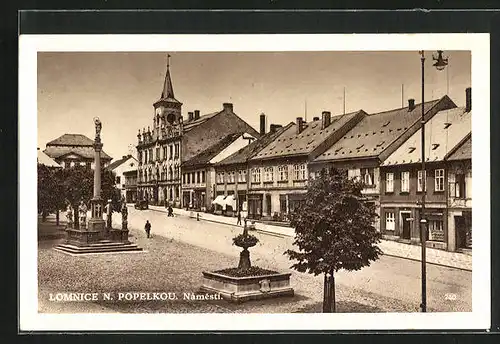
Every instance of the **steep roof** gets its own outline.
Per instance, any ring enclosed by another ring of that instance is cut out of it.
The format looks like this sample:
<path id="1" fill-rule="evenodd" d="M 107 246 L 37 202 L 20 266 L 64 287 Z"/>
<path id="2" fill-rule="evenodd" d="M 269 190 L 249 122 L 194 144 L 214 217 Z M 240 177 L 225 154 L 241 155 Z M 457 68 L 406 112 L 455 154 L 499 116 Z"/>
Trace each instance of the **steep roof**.
<path id="1" fill-rule="evenodd" d="M 131 154 L 122 157 L 122 158 L 115 161 L 109 164 L 106 168 L 107 169 L 111 171 L 113 170 L 124 163 L 131 158 L 133 158 Z M 134 159 L 135 161 L 135 158 Z"/>
<path id="2" fill-rule="evenodd" d="M 56 162 L 42 151 L 38 149 L 37 152 L 37 163 L 40 164 L 44 165 L 48 167 L 61 168 L 62 166 Z"/>
<path id="3" fill-rule="evenodd" d="M 421 104 L 416 104 L 413 110 L 409 111 L 409 107 L 401 108 L 368 115 L 364 118 L 339 140 L 328 149 L 317 157 L 314 161 L 320 161 L 355 158 L 365 158 L 378 157 L 388 146 L 421 118 Z M 424 113 L 426 113 L 441 100 L 437 99 L 424 103 Z"/>
<path id="4" fill-rule="evenodd" d="M 187 132 L 191 130 L 210 119 L 219 114 L 224 112 L 224 110 L 223 110 L 211 113 L 200 116 L 198 119 L 189 121 L 184 121 L 184 125 L 183 126 L 184 132 Z"/>
<path id="5" fill-rule="evenodd" d="M 65 134 L 47 143 L 47 147 L 49 145 L 58 145 L 69 146 L 67 145 L 76 146 L 88 146 L 92 147 L 94 142 L 94 141 L 84 135 L 80 134 Z"/>
<path id="6" fill-rule="evenodd" d="M 246 163 L 246 161 L 254 156 L 258 153 L 277 138 L 283 132 L 293 125 L 292 121 L 287 126 L 279 128 L 274 132 L 269 132 L 259 138 L 226 158 L 217 163 L 216 166 L 223 166 L 227 165 L 236 164 Z"/>
<path id="7" fill-rule="evenodd" d="M 254 156 L 251 160 L 302 155 L 308 155 L 337 130 L 362 111 L 362 110 L 342 115 L 332 116 L 330 125 L 326 129 L 322 129 L 320 120 L 304 123 L 304 129 L 297 135 L 295 123 L 287 128 L 277 139 L 269 144 L 262 150 Z"/>
<path id="8" fill-rule="evenodd" d="M 160 100 L 165 101 L 177 103 L 181 103 L 176 99 L 175 99 L 172 82 L 169 67 L 169 63 L 168 61 L 167 63 L 167 68 L 163 87 L 161 95 Z M 169 62 L 170 56 L 170 55 L 168 55 L 168 60 Z"/>
<path id="9" fill-rule="evenodd" d="M 425 125 L 425 156 L 427 162 L 438 161 L 444 160 L 445 156 L 471 132 L 471 112 L 465 112 L 465 107 L 460 107 L 451 109 L 440 111 L 431 118 Z M 381 164 L 387 166 L 421 162 L 421 129 L 419 129 Z"/>
<path id="10" fill-rule="evenodd" d="M 234 133 L 226 136 L 219 141 L 183 163 L 182 166 L 185 167 L 207 164 L 207 163 L 224 149 L 226 148 L 244 133 Z"/>
<path id="11" fill-rule="evenodd" d="M 453 161 L 460 160 L 472 159 L 472 142 L 471 133 L 468 133 L 470 134 L 463 139 L 453 150 L 449 152 L 445 158 L 445 160 Z"/>

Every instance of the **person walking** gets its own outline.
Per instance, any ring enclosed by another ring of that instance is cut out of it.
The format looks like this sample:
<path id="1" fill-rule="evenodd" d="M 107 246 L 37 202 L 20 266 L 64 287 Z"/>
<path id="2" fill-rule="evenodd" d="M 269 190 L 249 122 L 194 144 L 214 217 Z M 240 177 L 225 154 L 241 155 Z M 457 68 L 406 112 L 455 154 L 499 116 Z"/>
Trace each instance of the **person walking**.
<path id="1" fill-rule="evenodd" d="M 237 218 L 237 225 L 241 225 L 241 211 L 238 211 Z"/>
<path id="2" fill-rule="evenodd" d="M 173 209 L 170 204 L 168 207 L 168 217 L 173 217 Z"/>
<path id="3" fill-rule="evenodd" d="M 145 229 L 147 236 L 147 238 L 150 238 L 151 225 L 149 221 L 150 220 L 147 220 L 145 225 Z"/>

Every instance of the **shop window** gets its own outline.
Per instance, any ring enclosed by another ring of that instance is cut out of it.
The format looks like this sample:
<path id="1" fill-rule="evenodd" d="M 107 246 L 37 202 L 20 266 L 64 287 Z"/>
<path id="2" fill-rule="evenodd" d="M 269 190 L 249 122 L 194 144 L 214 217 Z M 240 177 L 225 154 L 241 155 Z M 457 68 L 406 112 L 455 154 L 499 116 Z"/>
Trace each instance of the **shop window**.
<path id="1" fill-rule="evenodd" d="M 444 241 L 444 237 L 443 222 L 442 220 L 429 220 L 428 224 L 429 238 L 430 240 L 435 241 Z"/>

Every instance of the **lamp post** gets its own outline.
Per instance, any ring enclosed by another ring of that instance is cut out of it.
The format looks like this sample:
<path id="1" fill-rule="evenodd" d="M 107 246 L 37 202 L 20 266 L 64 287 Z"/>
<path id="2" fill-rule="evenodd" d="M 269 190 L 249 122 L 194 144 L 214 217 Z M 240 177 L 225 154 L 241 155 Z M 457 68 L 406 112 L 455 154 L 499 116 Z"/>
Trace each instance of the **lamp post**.
<path id="1" fill-rule="evenodd" d="M 421 89 L 422 93 L 421 110 L 421 162 L 422 184 L 421 214 L 420 219 L 420 230 L 421 252 L 421 271 L 422 275 L 421 280 L 421 294 L 422 298 L 420 308 L 421 306 L 421 312 L 426 312 L 427 307 L 426 302 L 426 251 L 427 229 L 427 220 L 425 216 L 426 186 L 426 178 L 425 153 L 425 121 L 424 98 L 424 74 L 425 68 L 424 64 L 425 60 L 425 55 L 423 50 L 420 51 L 421 57 Z M 448 58 L 443 58 L 442 52 L 444 51 L 438 50 L 437 55 L 433 55 L 433 61 L 435 61 L 433 65 L 438 71 L 442 71 L 448 64 Z"/>

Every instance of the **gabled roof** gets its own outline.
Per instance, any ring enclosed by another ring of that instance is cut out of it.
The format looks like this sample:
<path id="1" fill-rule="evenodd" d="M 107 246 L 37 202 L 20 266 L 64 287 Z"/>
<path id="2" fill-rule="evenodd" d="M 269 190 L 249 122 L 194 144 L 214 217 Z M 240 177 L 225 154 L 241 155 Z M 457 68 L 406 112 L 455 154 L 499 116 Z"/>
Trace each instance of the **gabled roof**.
<path id="1" fill-rule="evenodd" d="M 330 160 L 360 158 L 362 159 L 367 158 L 377 157 L 393 142 L 421 118 L 421 104 L 417 104 L 410 112 L 408 107 L 367 115 L 339 140 L 328 149 L 317 157 L 314 161 L 325 161 Z M 424 113 L 426 113 L 440 101 L 440 99 L 424 102 Z"/>
<path id="2" fill-rule="evenodd" d="M 336 131 L 341 128 L 355 116 L 363 111 L 361 110 L 343 115 L 332 116 L 330 125 L 326 129 L 322 129 L 320 120 L 304 123 L 304 129 L 297 135 L 295 123 L 287 128 L 277 139 L 269 144 L 262 150 L 250 159 L 253 160 L 302 155 L 308 155 Z"/>
<path id="3" fill-rule="evenodd" d="M 224 166 L 233 164 L 237 164 L 246 163 L 248 159 L 252 158 L 254 156 L 258 153 L 277 138 L 283 132 L 293 125 L 293 121 L 286 126 L 279 128 L 274 132 L 269 132 L 259 138 L 226 158 L 217 163 L 216 166 Z"/>
<path id="4" fill-rule="evenodd" d="M 62 168 L 62 166 L 56 162 L 42 151 L 38 149 L 37 152 L 37 163 L 43 165 L 48 166 L 46 167 Z"/>
<path id="5" fill-rule="evenodd" d="M 217 115 L 224 112 L 224 110 L 220 111 L 219 111 L 203 115 L 198 118 L 199 119 L 188 121 L 184 121 L 184 125 L 183 126 L 184 132 L 187 132 L 193 129 L 199 125 L 203 123 Z"/>
<path id="6" fill-rule="evenodd" d="M 446 155 L 471 132 L 471 112 L 465 112 L 465 107 L 460 107 L 441 111 L 434 115 L 425 125 L 425 152 L 426 162 L 443 161 Z M 419 129 L 384 161 L 382 163 L 383 166 L 397 165 L 421 162 L 421 129 Z"/>
<path id="7" fill-rule="evenodd" d="M 67 145 L 76 146 L 88 146 L 92 147 L 94 142 L 94 141 L 84 135 L 80 134 L 64 134 L 58 138 L 51 141 L 47 143 L 47 146 L 52 145 L 56 145 L 69 146 Z"/>
<path id="8" fill-rule="evenodd" d="M 218 155 L 222 150 L 226 148 L 244 133 L 234 133 L 226 136 L 213 145 L 186 161 L 181 165 L 184 167 L 203 165 L 209 163 L 211 159 Z"/>
<path id="9" fill-rule="evenodd" d="M 109 164 L 106 168 L 107 169 L 111 171 L 113 170 L 127 161 L 131 158 L 132 158 L 135 160 L 136 160 L 131 154 L 122 157 L 122 158 L 115 161 Z"/>
<path id="10" fill-rule="evenodd" d="M 469 133 L 462 141 L 445 156 L 445 160 L 452 161 L 461 160 L 472 159 L 472 142 L 471 133 Z"/>

